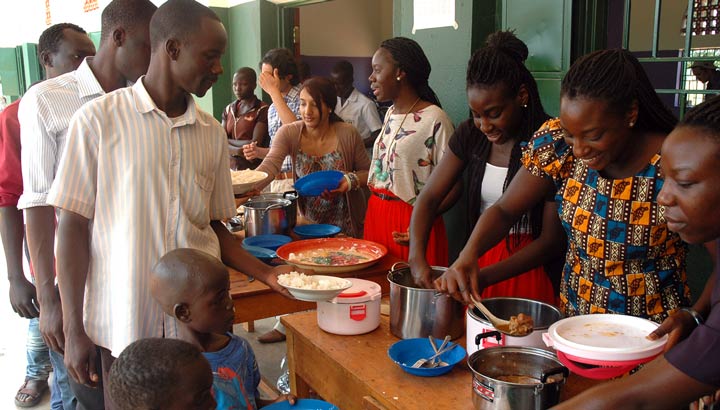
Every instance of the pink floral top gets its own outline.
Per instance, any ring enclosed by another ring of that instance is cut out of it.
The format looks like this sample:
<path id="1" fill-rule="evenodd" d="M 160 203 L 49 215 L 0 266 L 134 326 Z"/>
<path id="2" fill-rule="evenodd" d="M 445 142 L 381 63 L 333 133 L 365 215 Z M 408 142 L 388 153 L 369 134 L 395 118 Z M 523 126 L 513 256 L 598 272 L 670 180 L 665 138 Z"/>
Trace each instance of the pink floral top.
<path id="1" fill-rule="evenodd" d="M 439 106 L 431 105 L 417 112 L 409 114 L 394 114 L 394 107 L 391 107 L 386 115 L 382 130 L 375 142 L 369 174 L 368 185 L 376 188 L 389 190 L 404 201 L 412 205 L 433 170 L 444 154 L 454 129 L 452 122 L 445 112 Z"/>

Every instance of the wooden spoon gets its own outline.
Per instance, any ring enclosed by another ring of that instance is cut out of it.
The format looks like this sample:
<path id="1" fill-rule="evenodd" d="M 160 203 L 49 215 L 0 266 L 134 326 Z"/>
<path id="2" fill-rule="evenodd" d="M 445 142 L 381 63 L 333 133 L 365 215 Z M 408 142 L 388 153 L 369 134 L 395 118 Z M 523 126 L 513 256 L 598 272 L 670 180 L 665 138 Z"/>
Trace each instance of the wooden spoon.
<path id="1" fill-rule="evenodd" d="M 510 334 L 509 324 L 510 325 L 509 320 L 500 319 L 491 313 L 482 303 L 483 302 L 477 301 L 471 294 L 471 299 L 473 303 L 483 314 L 491 323 L 496 329 L 504 333 Z"/>

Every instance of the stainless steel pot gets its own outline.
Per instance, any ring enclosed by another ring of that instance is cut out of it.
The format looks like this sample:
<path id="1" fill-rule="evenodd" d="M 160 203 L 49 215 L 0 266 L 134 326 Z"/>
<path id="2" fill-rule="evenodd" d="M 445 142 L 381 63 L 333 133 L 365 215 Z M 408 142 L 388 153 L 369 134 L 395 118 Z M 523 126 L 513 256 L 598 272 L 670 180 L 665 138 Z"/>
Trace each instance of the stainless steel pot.
<path id="1" fill-rule="evenodd" d="M 296 226 L 298 209 L 297 205 L 297 201 L 298 195 L 297 191 L 288 191 L 283 193 L 263 193 L 257 196 L 252 197 L 248 202 L 256 201 L 264 201 L 282 199 L 289 200 L 291 204 L 287 211 L 287 215 L 288 225 L 290 229 L 294 228 Z"/>
<path id="2" fill-rule="evenodd" d="M 472 398 L 474 409 L 479 410 L 542 410 L 556 405 L 559 401 L 561 388 L 565 383 L 569 373 L 568 369 L 559 362 L 553 353 L 540 349 L 528 347 L 511 347 L 505 346 L 480 350 L 472 354 L 467 360 L 468 365 L 473 373 L 472 391 Z M 497 379 L 504 376 L 524 376 L 536 379 L 538 383 L 530 384 L 521 384 Z"/>
<path id="3" fill-rule="evenodd" d="M 264 200 L 249 201 L 244 205 L 245 211 L 245 233 L 246 237 L 264 234 L 287 234 L 291 228 L 288 216 L 290 212 L 291 202 L 285 199 L 270 199 Z"/>
<path id="4" fill-rule="evenodd" d="M 422 288 L 416 285 L 408 265 L 404 263 L 397 263 L 392 266 L 387 278 L 390 283 L 390 326 L 392 334 L 402 339 L 432 336 L 441 339 L 448 335 L 454 340 L 464 334 L 464 305 L 447 295 L 438 293 L 433 289 Z M 432 266 L 434 280 L 445 272 L 448 268 Z"/>
<path id="5" fill-rule="evenodd" d="M 530 299 L 509 297 L 495 297 L 483 299 L 483 303 L 492 313 L 501 318 L 508 319 L 512 316 L 521 313 L 528 315 L 533 318 L 533 331 L 528 335 L 521 337 L 508 336 L 504 334 L 500 335 L 500 341 L 492 337 L 483 338 L 482 335 L 496 330 L 493 326 L 477 308 L 467 309 L 466 349 L 470 355 L 477 350 L 498 345 L 505 346 L 525 346 L 541 348 L 550 350 L 542 340 L 542 333 L 546 333 L 548 328 L 563 317 L 560 311 L 555 307 L 546 303 Z"/>

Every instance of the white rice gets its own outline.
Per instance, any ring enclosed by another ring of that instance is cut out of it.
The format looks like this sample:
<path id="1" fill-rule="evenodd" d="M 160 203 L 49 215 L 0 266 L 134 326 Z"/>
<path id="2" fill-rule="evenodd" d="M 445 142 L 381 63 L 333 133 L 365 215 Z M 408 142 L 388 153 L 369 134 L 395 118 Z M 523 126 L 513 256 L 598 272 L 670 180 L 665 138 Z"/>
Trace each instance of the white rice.
<path id="1" fill-rule="evenodd" d="M 346 283 L 344 280 L 338 279 L 330 279 L 326 278 L 320 279 L 297 272 L 294 271 L 286 274 L 282 274 L 278 276 L 278 284 L 285 286 L 295 288 L 313 290 L 334 290 L 343 288 Z"/>

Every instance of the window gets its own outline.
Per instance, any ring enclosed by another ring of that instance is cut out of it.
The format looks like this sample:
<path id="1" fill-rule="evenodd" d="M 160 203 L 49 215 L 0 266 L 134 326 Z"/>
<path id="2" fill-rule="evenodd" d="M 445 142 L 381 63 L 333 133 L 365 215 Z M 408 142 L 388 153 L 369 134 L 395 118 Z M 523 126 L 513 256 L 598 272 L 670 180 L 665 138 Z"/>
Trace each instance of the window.
<path id="1" fill-rule="evenodd" d="M 694 36 L 707 35 L 714 35 L 720 33 L 720 28 L 718 23 L 720 11 L 720 0 L 693 0 L 694 2 L 693 8 L 692 25 L 691 29 Z M 681 31 L 684 35 L 687 30 L 687 15 L 684 17 Z"/>
<path id="2" fill-rule="evenodd" d="M 693 62 L 681 62 L 680 65 L 682 75 L 680 79 L 684 84 L 684 89 L 689 90 L 704 90 L 706 85 L 698 81 L 697 81 L 690 68 Z M 720 61 L 720 48 L 704 48 L 702 49 L 692 49 L 690 53 L 690 57 L 717 57 Z M 687 93 L 687 104 L 691 107 L 700 104 L 704 99 L 704 94 L 693 94 Z M 718 61 L 714 63 L 718 66 Z M 682 55 L 682 51 L 680 51 L 680 55 Z"/>

